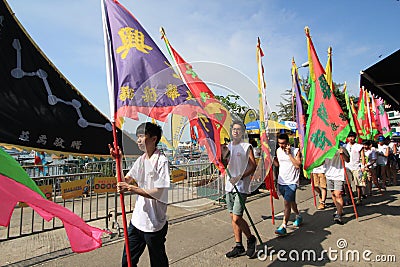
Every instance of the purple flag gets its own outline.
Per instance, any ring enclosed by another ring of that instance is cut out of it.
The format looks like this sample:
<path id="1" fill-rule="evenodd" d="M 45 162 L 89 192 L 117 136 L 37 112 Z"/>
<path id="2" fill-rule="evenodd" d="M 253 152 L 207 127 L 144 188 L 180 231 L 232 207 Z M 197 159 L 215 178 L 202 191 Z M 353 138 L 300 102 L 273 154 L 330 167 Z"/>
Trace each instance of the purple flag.
<path id="1" fill-rule="evenodd" d="M 305 116 L 301 100 L 301 97 L 300 88 L 298 76 L 297 67 L 293 58 L 292 63 L 292 89 L 296 97 L 296 118 L 297 128 L 299 139 L 299 145 L 300 151 L 304 152 L 303 151 L 304 144 L 305 126 Z"/>
<path id="2" fill-rule="evenodd" d="M 107 68 L 108 74 L 107 76 L 110 100 L 111 113 L 114 118 L 127 117 L 137 120 L 139 112 L 158 120 L 165 121 L 170 113 L 174 113 L 186 116 L 194 111 L 202 111 L 198 103 L 173 69 L 168 61 L 156 44 L 134 16 L 116 0 L 103 0 L 103 21 L 106 51 Z"/>

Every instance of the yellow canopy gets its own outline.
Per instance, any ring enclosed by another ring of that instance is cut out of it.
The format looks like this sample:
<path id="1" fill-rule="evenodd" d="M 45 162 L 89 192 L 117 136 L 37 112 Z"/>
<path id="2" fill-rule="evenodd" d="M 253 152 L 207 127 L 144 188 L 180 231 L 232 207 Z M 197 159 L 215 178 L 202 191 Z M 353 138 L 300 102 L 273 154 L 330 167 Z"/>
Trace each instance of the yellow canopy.
<path id="1" fill-rule="evenodd" d="M 291 130 L 291 128 L 278 122 L 270 120 L 268 120 L 268 128 L 271 129 L 277 129 L 281 130 L 279 129 Z"/>
<path id="2" fill-rule="evenodd" d="M 269 132 L 274 132 L 274 130 L 278 131 L 282 129 L 291 131 L 291 128 L 278 122 L 272 120 L 268 120 L 268 128 Z M 260 134 L 259 127 L 258 125 L 258 129 L 253 129 L 247 130 L 247 133 L 250 134 Z"/>

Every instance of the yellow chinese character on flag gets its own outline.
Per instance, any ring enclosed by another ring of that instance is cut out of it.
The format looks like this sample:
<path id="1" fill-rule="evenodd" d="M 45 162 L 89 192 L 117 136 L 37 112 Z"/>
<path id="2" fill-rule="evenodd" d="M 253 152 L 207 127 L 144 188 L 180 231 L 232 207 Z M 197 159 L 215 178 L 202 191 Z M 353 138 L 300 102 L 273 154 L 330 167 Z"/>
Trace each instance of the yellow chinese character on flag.
<path id="1" fill-rule="evenodd" d="M 153 48 L 145 44 L 144 35 L 144 34 L 136 29 L 134 29 L 130 27 L 124 27 L 119 30 L 118 33 L 121 39 L 122 45 L 116 49 L 117 54 L 122 53 L 120 58 L 125 59 L 127 55 L 131 48 L 136 48 L 137 50 L 147 54 L 150 53 L 146 50 L 152 50 Z"/>

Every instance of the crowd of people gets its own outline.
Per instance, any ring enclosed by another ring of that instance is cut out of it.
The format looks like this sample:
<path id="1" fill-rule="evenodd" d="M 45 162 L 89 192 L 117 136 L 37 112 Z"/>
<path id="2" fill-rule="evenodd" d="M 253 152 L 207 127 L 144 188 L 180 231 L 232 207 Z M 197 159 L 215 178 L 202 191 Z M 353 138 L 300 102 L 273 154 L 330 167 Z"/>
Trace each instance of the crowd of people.
<path id="1" fill-rule="evenodd" d="M 134 164 L 129 172 L 117 185 L 118 192 L 129 192 L 137 194 L 137 199 L 128 230 L 129 256 L 125 247 L 122 259 L 122 266 L 126 266 L 129 257 L 133 267 L 137 264 L 142 253 L 147 245 L 152 266 L 168 266 L 168 259 L 165 248 L 165 244 L 168 227 L 166 214 L 170 181 L 167 158 L 157 149 L 162 133 L 161 126 L 147 122 L 138 126 L 136 133 L 138 146 L 144 153 Z M 331 159 L 327 158 L 323 164 L 313 169 L 310 178 L 319 201 L 317 209 L 322 210 L 327 207 L 326 199 L 329 191 L 336 210 L 333 219 L 335 223 L 343 224 L 343 206 L 350 204 L 350 190 L 355 190 L 355 203 L 360 206 L 364 198 L 383 194 L 388 186 L 396 185 L 396 178 L 399 160 L 397 146 L 393 140 L 379 136 L 376 143 L 370 140 L 359 141 L 355 133 L 351 132 L 348 136 L 347 143 L 340 143 L 335 155 Z M 255 257 L 257 240 L 243 216 L 245 209 L 245 202 L 250 193 L 249 186 L 257 165 L 253 145 L 244 141 L 245 127 L 242 122 L 238 121 L 232 123 L 231 132 L 231 142 L 222 146 L 222 160 L 227 170 L 221 174 L 225 181 L 225 200 L 231 223 L 235 244 L 232 249 L 225 254 L 228 259 L 246 255 L 250 258 Z M 291 212 L 295 212 L 294 227 L 300 227 L 304 221 L 296 203 L 296 191 L 299 186 L 300 174 L 302 170 L 302 156 L 300 150 L 291 145 L 287 134 L 283 133 L 278 135 L 277 140 L 278 145 L 272 164 L 279 170 L 276 178 L 278 193 L 282 197 L 284 205 L 284 213 L 282 222 L 274 233 L 279 236 L 285 236 Z M 121 157 L 119 151 L 110 146 L 110 154 L 114 157 Z M 243 233 L 247 240 L 245 249 L 242 239 Z"/>
<path id="2" fill-rule="evenodd" d="M 335 210 L 333 217 L 334 223 L 343 225 L 343 208 L 347 205 L 362 205 L 363 199 L 377 195 L 383 195 L 387 187 L 397 185 L 396 177 L 399 166 L 399 153 L 396 142 L 392 139 L 379 136 L 376 142 L 372 140 L 359 140 L 355 132 L 350 132 L 347 139 L 347 143 L 340 142 L 335 155 L 331 158 L 326 158 L 323 164 L 313 169 L 310 178 L 319 201 L 316 209 L 323 210 L 327 207 L 326 199 L 329 191 Z M 276 177 L 277 189 L 284 202 L 284 212 L 282 222 L 275 231 L 276 236 L 284 236 L 288 233 L 286 229 L 292 212 L 296 213 L 292 225 L 299 228 L 304 220 L 297 207 L 296 200 L 296 191 L 299 186 L 302 156 L 299 149 L 290 145 L 288 134 L 278 134 L 277 141 L 277 148 L 273 162 L 274 166 L 278 169 Z M 253 170 L 253 159 L 254 155 L 252 146 L 247 146 L 241 153 L 234 152 L 228 161 L 228 170 L 235 167 L 235 175 L 229 176 L 226 181 L 227 188 L 227 196 L 231 194 L 233 189 L 232 185 L 240 181 L 241 184 L 250 182 L 249 171 Z M 235 225 L 234 220 L 232 220 L 236 244 L 230 252 L 226 253 L 226 257 L 232 258 L 247 254 L 250 258 L 254 251 L 254 242 L 250 241 L 256 239 L 251 234 L 247 223 L 240 217 L 242 222 Z M 236 135 L 235 144 L 239 145 L 239 139 L 243 147 L 243 138 L 244 129 L 240 122 L 235 122 L 232 128 L 232 135 Z M 241 242 L 241 232 L 245 233 L 248 239 L 247 252 Z M 230 202 L 228 208 L 231 218 L 236 214 Z M 248 164 L 241 167 L 233 159 L 240 156 L 240 162 Z M 240 202 L 236 202 L 236 207 L 239 211 L 238 216 L 242 216 L 243 211 L 240 207 Z M 244 201 L 248 195 L 243 189 L 240 193 Z M 247 175 L 236 175 L 240 169 Z M 238 130 L 242 130 L 239 137 L 237 134 Z M 232 148 L 230 143 L 227 148 Z M 353 201 L 350 199 L 354 196 Z"/>
<path id="3" fill-rule="evenodd" d="M 382 195 L 388 186 L 392 186 L 397 185 L 396 177 L 399 164 L 399 158 L 398 154 L 397 143 L 392 139 L 381 136 L 377 137 L 377 142 L 370 140 L 360 140 L 357 142 L 357 136 L 355 132 L 350 132 L 347 139 L 347 143 L 342 145 L 344 158 L 348 156 L 348 161 L 345 162 L 345 167 L 346 173 L 343 172 L 339 173 L 343 182 L 342 194 L 347 195 L 343 205 L 351 205 L 350 194 L 348 189 L 347 180 L 350 184 L 350 188 L 355 191 L 355 204 L 361 205 L 363 199 L 373 195 L 373 188 L 377 188 L 375 194 Z M 327 169 L 331 164 L 331 160 L 326 160 L 324 164 L 312 171 L 312 178 L 317 192 L 319 196 L 319 202 L 318 209 L 321 210 L 325 209 L 326 190 L 327 188 L 325 181 L 329 179 L 329 172 Z"/>

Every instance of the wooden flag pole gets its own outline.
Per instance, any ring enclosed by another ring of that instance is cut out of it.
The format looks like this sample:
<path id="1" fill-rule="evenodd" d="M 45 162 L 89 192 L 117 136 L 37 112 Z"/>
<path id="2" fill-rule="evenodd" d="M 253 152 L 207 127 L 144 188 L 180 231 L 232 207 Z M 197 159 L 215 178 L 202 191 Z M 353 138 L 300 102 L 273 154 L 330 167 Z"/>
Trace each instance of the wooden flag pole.
<path id="1" fill-rule="evenodd" d="M 344 173 L 348 188 L 352 203 L 356 218 L 358 221 L 358 214 L 354 200 L 354 199 L 351 187 L 349 181 L 345 166 L 345 163 L 343 158 L 341 154 L 340 155 L 341 161 L 344 169 Z"/>
<path id="2" fill-rule="evenodd" d="M 315 208 L 317 206 L 316 203 L 316 199 L 315 188 L 314 181 L 312 176 L 311 174 L 310 180 L 311 180 L 312 192 L 314 203 Z"/>
<path id="3" fill-rule="evenodd" d="M 124 201 L 124 193 L 120 191 L 119 197 L 120 195 L 121 214 L 122 212 L 123 227 L 125 244 L 125 248 L 127 257 L 127 261 L 128 267 L 131 267 L 131 258 L 129 246 L 129 241 L 126 216 Z M 121 173 L 122 173 L 121 166 L 121 157 L 119 148 L 118 144 L 118 140 L 116 132 L 116 129 L 115 120 L 112 124 L 113 131 L 114 147 L 115 156 L 116 164 L 117 180 L 118 182 L 122 182 Z"/>

